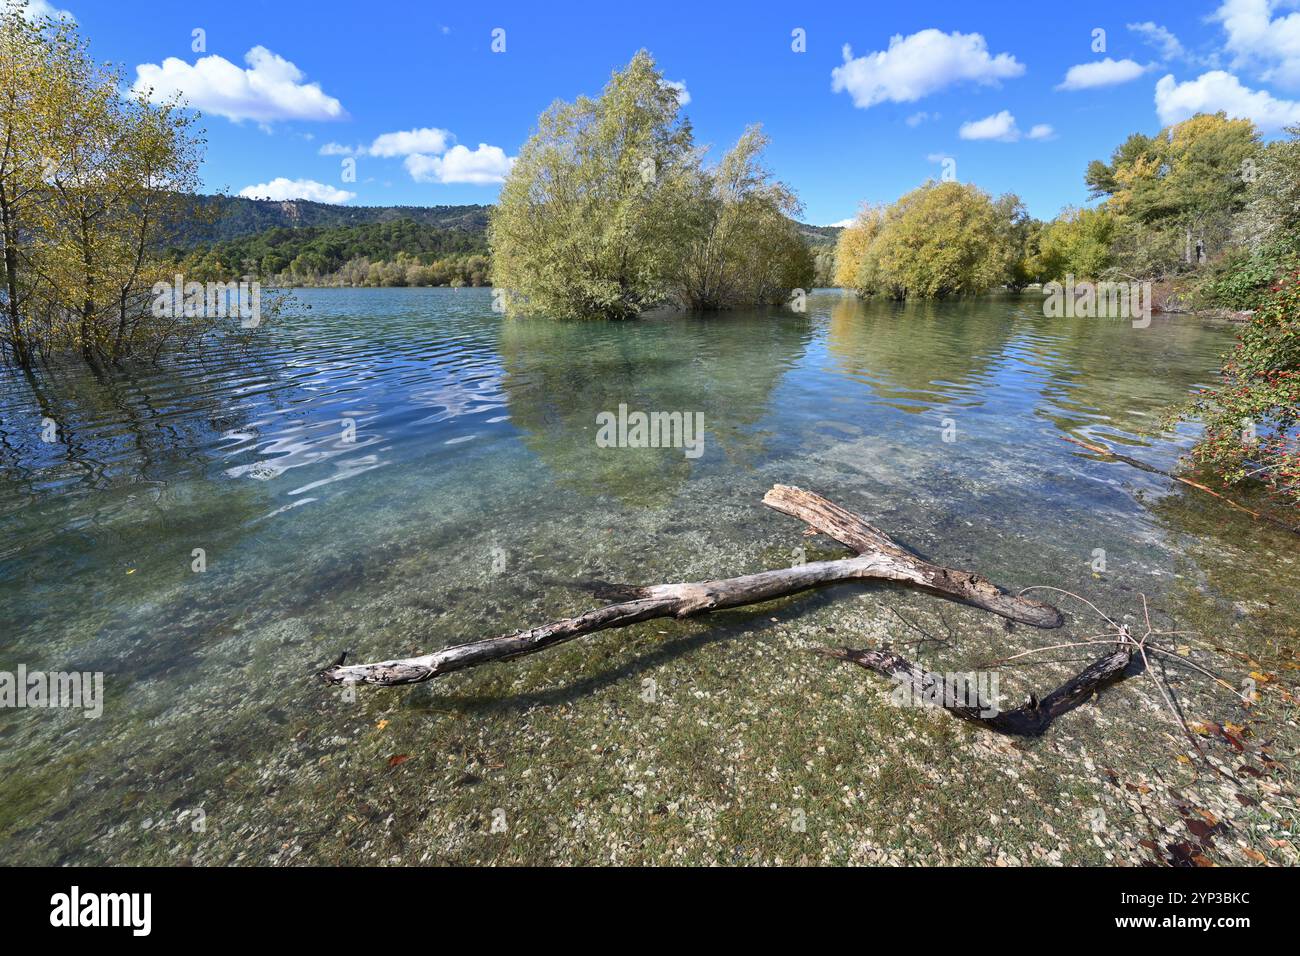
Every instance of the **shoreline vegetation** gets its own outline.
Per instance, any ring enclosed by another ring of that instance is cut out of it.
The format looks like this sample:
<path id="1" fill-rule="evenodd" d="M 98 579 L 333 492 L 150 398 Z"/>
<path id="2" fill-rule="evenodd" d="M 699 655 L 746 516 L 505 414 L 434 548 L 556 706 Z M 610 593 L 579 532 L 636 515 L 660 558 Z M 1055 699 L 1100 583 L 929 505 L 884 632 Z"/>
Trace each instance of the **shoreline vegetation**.
<path id="1" fill-rule="evenodd" d="M 287 287 L 317 287 L 484 286 L 489 284 L 489 262 L 484 223 L 476 229 L 404 218 L 389 221 L 323 226 L 280 226 L 190 249 L 176 247 L 167 254 L 175 269 L 201 280 L 225 281 L 245 275 L 254 275 L 265 284 Z"/>
<path id="2" fill-rule="evenodd" d="M 130 374 L 130 360 L 154 361 L 169 350 L 202 348 L 215 336 L 249 336 L 224 308 L 159 308 L 157 289 L 238 281 L 283 287 L 494 286 L 494 310 L 556 318 L 629 319 L 660 306 L 716 311 L 764 305 L 803 311 L 807 289 L 834 284 L 867 299 L 956 299 L 1059 282 L 1142 284 L 1147 311 L 1203 314 L 1242 322 L 1237 349 L 1223 359 L 1222 382 L 1193 394 L 1168 420 L 1196 419 L 1205 430 L 1192 458 L 1230 483 L 1261 482 L 1291 503 L 1300 505 L 1300 126 L 1266 144 L 1250 121 L 1202 113 L 1150 135 L 1135 133 L 1083 172 L 1094 206 L 1066 209 L 1049 222 L 1033 219 L 1015 193 L 994 196 L 946 171 L 890 204 L 865 206 L 843 230 L 799 224 L 800 199 L 762 164 L 768 137 L 754 124 L 715 163 L 708 163 L 675 90 L 644 49 L 613 75 L 599 97 L 557 102 L 543 114 L 503 185 L 496 207 L 353 210 L 198 195 L 198 171 L 205 143 L 197 115 L 178 100 L 155 104 L 147 91 L 125 96 L 122 69 L 96 63 L 74 22 L 34 17 L 10 4 L 0 20 L 0 271 L 0 358 L 32 374 L 52 361 L 78 357 L 101 374 Z M 274 296 L 263 310 L 273 316 L 287 301 Z"/>

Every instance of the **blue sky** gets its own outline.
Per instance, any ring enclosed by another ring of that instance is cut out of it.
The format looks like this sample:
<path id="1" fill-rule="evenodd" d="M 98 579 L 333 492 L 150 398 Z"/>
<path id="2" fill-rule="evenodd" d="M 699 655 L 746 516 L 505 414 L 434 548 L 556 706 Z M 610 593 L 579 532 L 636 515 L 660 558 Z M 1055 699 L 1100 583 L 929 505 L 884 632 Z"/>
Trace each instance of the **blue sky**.
<path id="1" fill-rule="evenodd" d="M 46 0 L 76 17 L 97 58 L 116 62 L 161 90 L 179 89 L 204 111 L 209 144 L 203 174 L 207 188 L 286 198 L 295 194 L 362 205 L 494 202 L 500 177 L 548 103 L 597 91 L 642 46 L 653 52 L 668 80 L 683 82 L 697 139 L 722 152 L 751 122 L 761 122 L 772 140 L 768 163 L 805 200 L 805 221 L 827 225 L 851 216 L 862 201 L 889 201 L 940 172 L 943 157 L 954 159 L 956 176 L 994 193 L 1015 190 L 1039 218 L 1087 200 L 1082 175 L 1088 159 L 1105 158 L 1130 131 L 1150 132 L 1200 109 L 1252 116 L 1275 137 L 1287 123 L 1300 123 L 1300 4 L 1293 0 L 1212 0 L 1179 2 L 841 3 L 609 3 L 593 4 L 373 2 Z M 348 161 L 355 162 L 356 181 L 344 180 Z"/>

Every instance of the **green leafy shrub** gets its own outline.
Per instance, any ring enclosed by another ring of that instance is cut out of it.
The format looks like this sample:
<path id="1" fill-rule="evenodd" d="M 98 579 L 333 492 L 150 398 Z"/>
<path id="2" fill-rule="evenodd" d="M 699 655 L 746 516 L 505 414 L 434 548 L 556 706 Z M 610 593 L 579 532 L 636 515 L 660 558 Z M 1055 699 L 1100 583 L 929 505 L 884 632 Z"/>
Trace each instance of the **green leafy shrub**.
<path id="1" fill-rule="evenodd" d="M 1194 451 L 1194 460 L 1213 469 L 1229 484 L 1255 479 L 1300 507 L 1300 269 L 1275 284 L 1248 326 L 1244 326 L 1235 349 L 1224 358 L 1222 384 L 1197 396 L 1193 405 L 1204 426 L 1204 434 Z"/>
<path id="2" fill-rule="evenodd" d="M 1004 223 L 1018 203 L 1010 200 L 999 209 L 986 193 L 970 184 L 930 181 L 902 197 L 886 210 L 864 209 L 854 224 L 841 234 L 842 271 L 856 270 L 849 280 L 859 296 L 881 295 L 898 300 L 913 298 L 937 298 L 980 294 L 1007 280 L 1016 251 Z"/>
<path id="3" fill-rule="evenodd" d="M 1257 308 L 1267 297 L 1277 277 L 1300 266 L 1300 257 L 1297 253 L 1298 241 L 1288 236 L 1250 250 L 1243 250 L 1219 260 L 1197 288 L 1198 303 L 1211 307 L 1242 310 Z"/>

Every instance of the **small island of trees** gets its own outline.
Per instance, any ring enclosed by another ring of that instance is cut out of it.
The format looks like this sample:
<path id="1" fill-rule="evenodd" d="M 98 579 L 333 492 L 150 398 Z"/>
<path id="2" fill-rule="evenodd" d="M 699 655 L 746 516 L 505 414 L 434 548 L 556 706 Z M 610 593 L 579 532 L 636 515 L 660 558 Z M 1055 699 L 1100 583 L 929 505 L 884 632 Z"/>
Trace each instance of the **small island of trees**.
<path id="1" fill-rule="evenodd" d="M 616 71 L 600 96 L 556 103 L 540 118 L 538 131 L 526 142 L 503 188 L 489 228 L 493 283 L 506 291 L 506 306 L 514 313 L 541 313 L 559 318 L 627 318 L 664 303 L 709 310 L 784 302 L 792 289 L 810 287 L 815 269 L 812 254 L 789 217 L 800 212 L 800 203 L 789 188 L 774 180 L 759 160 L 767 139 L 753 126 L 715 168 L 707 168 L 676 95 L 648 53 L 641 50 L 623 70 Z"/>

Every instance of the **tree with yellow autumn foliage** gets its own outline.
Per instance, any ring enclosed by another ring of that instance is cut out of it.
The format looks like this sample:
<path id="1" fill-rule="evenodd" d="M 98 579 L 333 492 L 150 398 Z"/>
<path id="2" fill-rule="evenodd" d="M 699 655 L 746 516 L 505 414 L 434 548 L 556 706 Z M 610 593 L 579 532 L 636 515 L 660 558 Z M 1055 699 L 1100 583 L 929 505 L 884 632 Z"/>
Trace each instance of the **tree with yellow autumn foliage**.
<path id="1" fill-rule="evenodd" d="M 0 237 L 3 246 L 3 303 L 6 321 L 0 329 L 0 349 L 8 359 L 27 367 L 36 358 L 74 351 L 93 364 L 115 363 L 133 354 L 156 354 L 161 342 L 194 332 L 194 325 L 152 315 L 152 287 L 167 271 L 161 253 L 172 232 L 193 209 L 201 140 L 194 131 L 195 118 L 176 102 L 153 104 L 147 91 L 123 96 L 124 78 L 119 70 L 95 62 L 70 19 L 30 18 L 20 5 L 7 5 L 0 17 Z"/>
<path id="2" fill-rule="evenodd" d="M 1088 166 L 1084 178 L 1094 197 L 1104 197 L 1103 206 L 1118 219 L 1114 253 L 1119 271 L 1148 278 L 1195 269 L 1224 252 L 1232 237 L 1233 223 L 1246 204 L 1248 185 L 1255 179 L 1259 135 L 1249 119 L 1231 119 L 1222 113 L 1200 114 L 1166 128 L 1153 137 L 1135 133 L 1115 150 L 1109 163 L 1094 159 Z"/>
<path id="3" fill-rule="evenodd" d="M 841 234 L 836 279 L 862 296 L 881 295 L 896 299 L 939 298 L 979 294 L 1007 281 L 1014 256 L 1010 233 L 1002 221 L 1004 217 L 988 194 L 969 184 L 929 181 L 885 209 L 865 208 L 856 221 Z"/>

